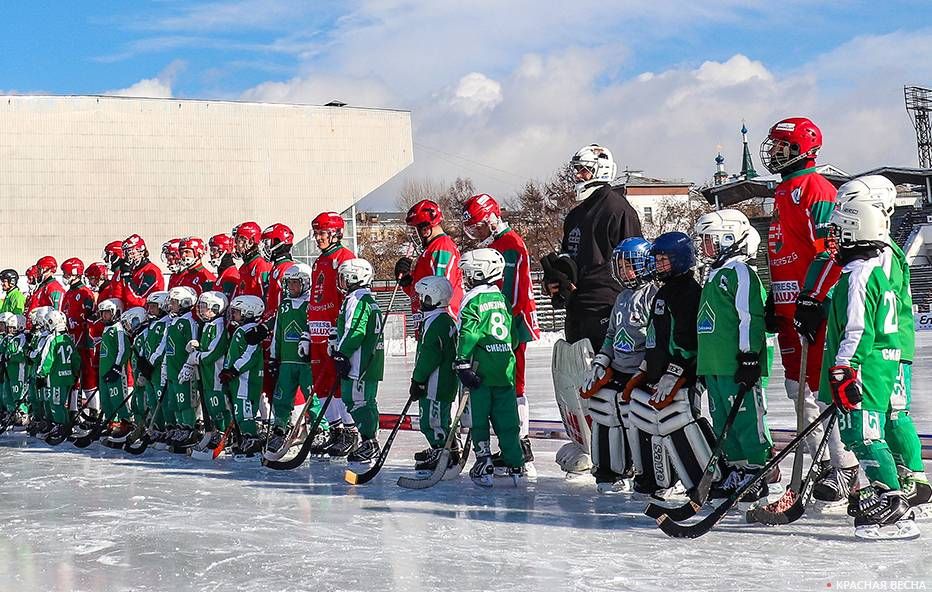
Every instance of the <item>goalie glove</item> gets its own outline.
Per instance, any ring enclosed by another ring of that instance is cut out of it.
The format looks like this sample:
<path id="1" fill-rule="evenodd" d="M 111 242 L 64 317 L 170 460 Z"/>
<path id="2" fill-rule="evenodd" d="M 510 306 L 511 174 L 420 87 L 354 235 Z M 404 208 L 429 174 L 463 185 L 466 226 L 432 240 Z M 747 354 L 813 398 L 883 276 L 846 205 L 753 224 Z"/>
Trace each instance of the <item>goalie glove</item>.
<path id="1" fill-rule="evenodd" d="M 462 359 L 458 359 L 454 361 L 454 368 L 460 381 L 464 387 L 471 389 L 478 388 L 481 384 L 481 377 L 473 370 L 471 361 Z"/>
<path id="2" fill-rule="evenodd" d="M 583 388 L 580 392 L 581 398 L 590 398 L 611 378 L 609 369 L 611 361 L 607 355 L 600 353 L 594 357 L 590 370 L 589 376 Z"/>
<path id="3" fill-rule="evenodd" d="M 811 344 L 815 343 L 817 335 L 826 318 L 825 309 L 822 302 L 808 295 L 800 294 L 797 299 L 794 317 L 794 326 L 799 334 Z"/>
<path id="4" fill-rule="evenodd" d="M 301 360 L 305 361 L 309 360 L 311 337 L 309 332 L 305 331 L 301 335 L 298 345 L 297 350 L 298 355 Z"/>
<path id="5" fill-rule="evenodd" d="M 848 412 L 852 411 L 859 408 L 863 397 L 861 387 L 859 383 L 857 370 L 849 366 L 838 365 L 830 368 L 829 373 L 831 391 L 833 400 L 838 407 Z"/>
<path id="6" fill-rule="evenodd" d="M 684 369 L 676 364 L 670 363 L 665 372 L 656 383 L 654 393 L 651 397 L 651 401 L 655 407 L 660 408 L 664 402 L 673 397 L 686 380 L 683 377 Z"/>

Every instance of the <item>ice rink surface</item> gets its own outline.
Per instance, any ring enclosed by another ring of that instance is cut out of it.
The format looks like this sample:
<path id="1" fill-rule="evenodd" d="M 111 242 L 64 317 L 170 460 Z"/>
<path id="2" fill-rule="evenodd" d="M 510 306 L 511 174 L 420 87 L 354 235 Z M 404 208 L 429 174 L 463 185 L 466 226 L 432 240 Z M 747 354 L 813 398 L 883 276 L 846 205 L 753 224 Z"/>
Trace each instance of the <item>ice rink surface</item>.
<path id="1" fill-rule="evenodd" d="M 315 590 L 376 591 L 386 590 L 464 592 L 468 591 L 657 590 L 932 590 L 932 565 L 928 552 L 932 523 L 925 523 L 926 535 L 914 542 L 856 543 L 849 517 L 811 514 L 786 527 L 748 526 L 734 513 L 708 535 L 696 540 L 667 539 L 642 512 L 643 504 L 621 495 L 599 496 L 590 479 L 566 482 L 552 460 L 561 441 L 534 440 L 539 478 L 525 490 L 504 489 L 480 490 L 465 477 L 422 491 L 405 490 L 394 484 L 398 476 L 409 473 L 413 452 L 425 446 L 419 433 L 402 432 L 381 475 L 369 484 L 353 487 L 342 482 L 343 465 L 315 462 L 290 472 L 275 472 L 251 463 L 205 463 L 155 450 L 137 458 L 96 445 L 81 451 L 66 443 L 54 449 L 18 434 L 0 436 L 0 591 L 296 591 Z M 928 399 L 932 377 L 932 335 L 920 333 L 914 373 L 914 412 L 920 433 L 932 433 L 932 407 Z M 550 349 L 531 348 L 528 373 L 533 418 L 558 419 L 550 379 Z M 413 356 L 388 359 L 380 403 L 381 411 L 397 413 L 404 404 Z M 794 413 L 777 375 L 769 390 L 772 425 L 791 428 Z"/>

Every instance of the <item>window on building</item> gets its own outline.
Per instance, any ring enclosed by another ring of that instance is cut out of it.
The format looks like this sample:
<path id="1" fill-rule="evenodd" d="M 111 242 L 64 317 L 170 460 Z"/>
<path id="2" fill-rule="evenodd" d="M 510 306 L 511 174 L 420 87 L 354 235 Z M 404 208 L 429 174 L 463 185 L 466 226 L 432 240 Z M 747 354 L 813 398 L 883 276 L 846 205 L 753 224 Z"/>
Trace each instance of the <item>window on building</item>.
<path id="1" fill-rule="evenodd" d="M 653 222 L 652 207 L 644 207 L 644 223 L 648 224 L 652 224 Z"/>

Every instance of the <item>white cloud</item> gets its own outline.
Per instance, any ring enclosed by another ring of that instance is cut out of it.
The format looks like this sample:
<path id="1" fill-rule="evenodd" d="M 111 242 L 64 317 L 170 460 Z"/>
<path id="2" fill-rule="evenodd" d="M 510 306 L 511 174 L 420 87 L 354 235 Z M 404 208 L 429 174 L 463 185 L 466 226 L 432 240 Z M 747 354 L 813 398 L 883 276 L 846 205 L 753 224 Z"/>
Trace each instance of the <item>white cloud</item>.
<path id="1" fill-rule="evenodd" d="M 473 116 L 488 112 L 503 101 L 501 84 L 479 72 L 473 72 L 462 77 L 455 88 L 450 102 L 453 107 L 468 116 Z"/>
<path id="2" fill-rule="evenodd" d="M 126 88 L 106 91 L 105 95 L 132 97 L 159 98 L 173 98 L 172 85 L 177 76 L 186 66 L 185 62 L 179 60 L 175 60 L 159 73 L 159 75 L 153 78 L 142 79 Z"/>

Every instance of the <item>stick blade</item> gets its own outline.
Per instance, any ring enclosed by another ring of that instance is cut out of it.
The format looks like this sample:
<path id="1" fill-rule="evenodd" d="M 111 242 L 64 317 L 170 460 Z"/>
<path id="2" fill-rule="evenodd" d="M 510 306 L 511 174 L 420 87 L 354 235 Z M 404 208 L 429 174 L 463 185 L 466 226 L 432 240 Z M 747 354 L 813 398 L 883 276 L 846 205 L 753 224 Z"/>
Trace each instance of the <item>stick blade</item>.
<path id="1" fill-rule="evenodd" d="M 448 470 L 450 470 L 449 464 L 450 458 L 450 450 L 445 448 L 442 452 L 432 473 L 428 477 L 422 478 L 414 478 L 403 476 L 399 477 L 396 484 L 401 487 L 409 489 L 425 489 L 434 486 L 442 480 Z"/>

